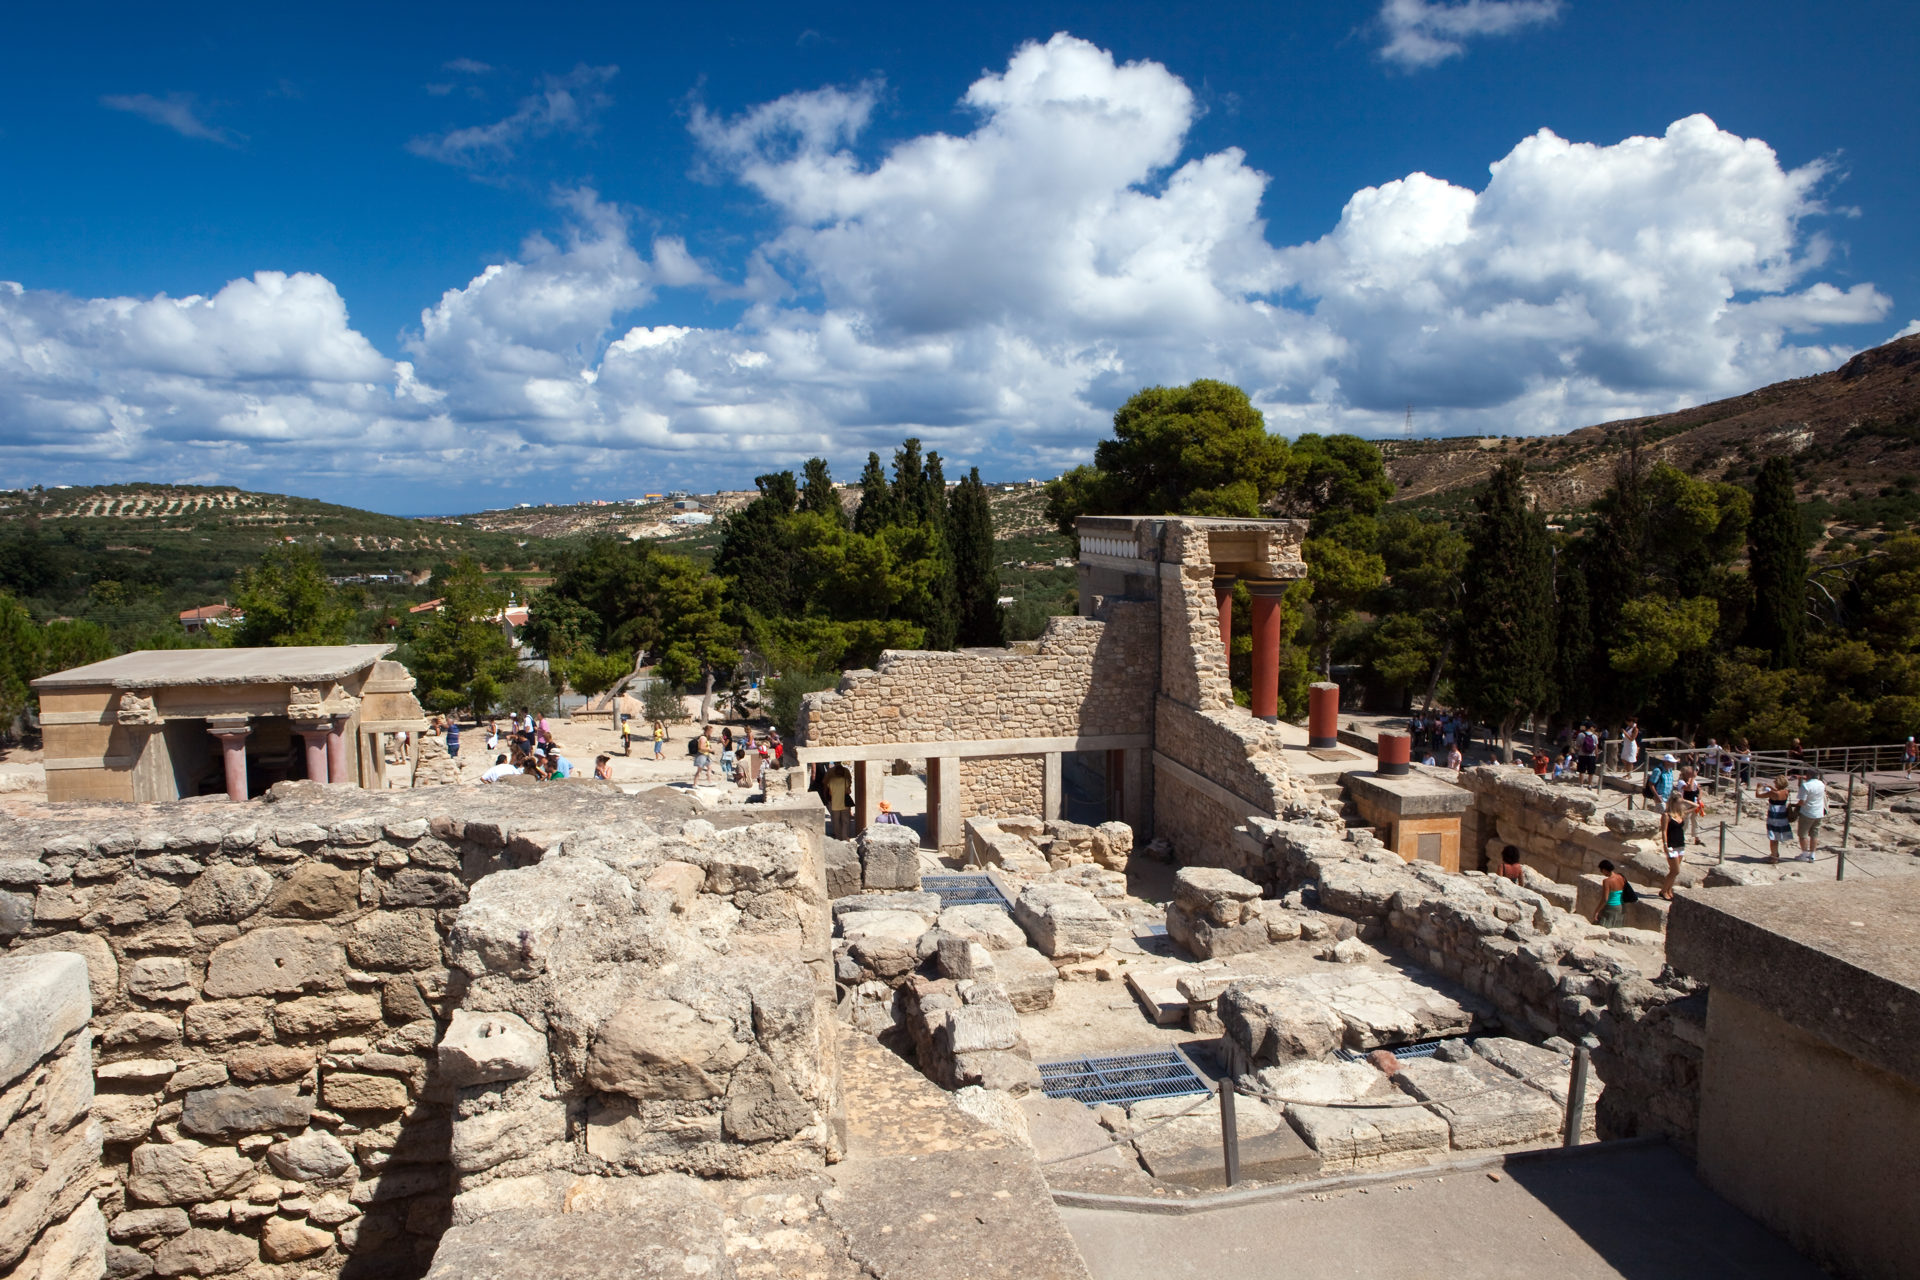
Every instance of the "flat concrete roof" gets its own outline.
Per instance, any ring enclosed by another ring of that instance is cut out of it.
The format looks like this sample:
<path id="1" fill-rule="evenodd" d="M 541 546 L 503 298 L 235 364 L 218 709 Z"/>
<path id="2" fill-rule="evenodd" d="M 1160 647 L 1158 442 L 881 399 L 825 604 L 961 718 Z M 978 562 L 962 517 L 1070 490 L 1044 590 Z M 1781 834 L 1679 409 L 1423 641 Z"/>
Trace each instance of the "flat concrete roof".
<path id="1" fill-rule="evenodd" d="M 337 680 L 364 669 L 395 650 L 391 644 L 188 649 L 138 651 L 38 678 L 30 683 L 36 688 L 47 689 L 109 686 L 121 690 L 146 690 L 161 687 L 261 684 L 313 684 Z"/>
<path id="2" fill-rule="evenodd" d="M 1882 879 L 1810 884 L 1801 882 L 1682 891 L 1673 905 L 1667 929 L 1667 956 L 1675 968 L 1766 1009 L 1852 1055 L 1902 1079 L 1920 1083 L 1920 876 L 1891 876 Z"/>
<path id="3" fill-rule="evenodd" d="M 1463 813 L 1471 806 L 1472 793 L 1453 783 L 1416 770 L 1404 775 L 1383 775 L 1374 770 L 1355 770 L 1344 773 L 1341 780 L 1354 791 L 1365 793 L 1375 802 L 1403 817 L 1457 814 Z"/>

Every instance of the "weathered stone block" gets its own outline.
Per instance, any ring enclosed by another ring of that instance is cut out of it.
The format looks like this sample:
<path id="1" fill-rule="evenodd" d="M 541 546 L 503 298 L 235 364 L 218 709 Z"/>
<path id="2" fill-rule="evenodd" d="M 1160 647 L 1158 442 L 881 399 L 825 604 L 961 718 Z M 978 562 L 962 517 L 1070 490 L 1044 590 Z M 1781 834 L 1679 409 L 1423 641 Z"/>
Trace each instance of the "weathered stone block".
<path id="1" fill-rule="evenodd" d="M 1326 1173 L 1351 1172 L 1385 1166 L 1415 1163 L 1446 1151 L 1450 1134 L 1447 1122 L 1424 1108 L 1350 1110 L 1309 1106 L 1288 1106 L 1287 1121 L 1316 1152 Z"/>
<path id="2" fill-rule="evenodd" d="M 917 890 L 920 886 L 919 857 L 919 841 L 912 829 L 898 824 L 875 824 L 859 834 L 857 844 L 862 870 L 862 884 L 868 890 Z"/>
<path id="3" fill-rule="evenodd" d="M 862 866 L 858 851 L 853 842 L 827 838 L 824 842 L 828 897 L 836 899 L 860 892 L 862 885 Z"/>
<path id="4" fill-rule="evenodd" d="M 1014 1009 L 1021 1012 L 1031 1012 L 1050 1007 L 1054 1001 L 1058 972 L 1053 963 L 1037 951 L 1025 946 L 994 953 L 995 979 L 1006 991 Z"/>
<path id="5" fill-rule="evenodd" d="M 268 1221 L 262 1231 L 260 1249 L 261 1257 L 272 1263 L 289 1262 L 316 1256 L 326 1251 L 334 1242 L 333 1234 L 297 1220 L 277 1217 Z"/>
<path id="6" fill-rule="evenodd" d="M 137 961 L 128 969 L 127 984 L 129 994 L 159 1003 L 187 1003 L 197 998 L 198 992 L 194 984 L 194 975 L 188 960 L 176 957 L 147 957 Z"/>
<path id="7" fill-rule="evenodd" d="M 210 999 L 269 994 L 285 994 L 336 988 L 344 983 L 346 955 L 330 929 L 322 926 L 260 928 L 215 948 L 210 957 L 204 991 Z"/>
<path id="8" fill-rule="evenodd" d="M 54 1050 L 71 1034 L 85 1026 L 91 1013 L 87 966 L 80 957 L 69 952 L 44 955 L 0 957 L 0 988 L 7 996 L 0 1004 L 0 1090 L 10 1084 Z"/>
<path id="9" fill-rule="evenodd" d="M 441 963 L 441 946 L 431 913 L 424 910 L 409 911 L 383 911 L 370 914 L 355 922 L 347 941 L 347 951 L 354 965 L 364 969 L 391 970 L 414 970 L 432 967 Z"/>
<path id="10" fill-rule="evenodd" d="M 321 1094 L 330 1109 L 342 1111 L 374 1111 L 397 1110 L 405 1107 L 409 1101 L 407 1087 L 403 1081 L 391 1077 L 357 1073 L 336 1072 L 325 1076 Z"/>
<path id="11" fill-rule="evenodd" d="M 995 905 L 981 904 L 966 904 L 948 908 L 939 913 L 938 926 L 943 934 L 979 944 L 991 952 L 1000 952 L 1027 947 L 1025 934 L 1005 909 Z"/>
<path id="12" fill-rule="evenodd" d="M 266 1158 L 270 1167 L 281 1177 L 302 1182 L 325 1180 L 339 1177 L 353 1167 L 353 1158 L 343 1145 L 331 1134 L 323 1130 L 312 1130 L 292 1139 L 276 1143 L 267 1149 Z"/>
<path id="13" fill-rule="evenodd" d="M 259 1253 L 252 1239 L 225 1231 L 195 1228 L 161 1246 L 153 1257 L 155 1273 L 163 1277 L 220 1275 L 240 1270 L 258 1260 Z"/>
<path id="14" fill-rule="evenodd" d="M 638 1099 L 694 1100 L 722 1096 L 731 1071 L 747 1053 L 747 1046 L 736 1040 L 733 1027 L 704 1018 L 692 1008 L 673 1000 L 639 999 L 622 1007 L 600 1027 L 588 1064 L 588 1080 L 594 1087 Z"/>
<path id="15" fill-rule="evenodd" d="M 323 1036 L 374 1025 L 381 1020 L 381 1003 L 372 997 L 355 993 L 301 998 L 278 1006 L 271 1013 L 274 1028 L 282 1036 L 301 1038 Z"/>
<path id="16" fill-rule="evenodd" d="M 439 1079 L 455 1088 L 524 1078 L 547 1067 L 548 1051 L 546 1038 L 516 1015 L 504 1012 L 479 1014 L 459 1009 L 454 1014 L 438 1047 Z"/>
<path id="17" fill-rule="evenodd" d="M 1013 917 L 1026 933 L 1035 950 L 1048 957 L 1075 959 L 1099 955 L 1107 949 L 1114 929 L 1114 919 L 1087 890 L 1070 885 L 1041 883 L 1028 886 L 1014 905 Z"/>
<path id="18" fill-rule="evenodd" d="M 304 1128 L 313 1113 L 314 1099 L 310 1094 L 302 1095 L 293 1085 L 249 1087 L 228 1087 L 199 1091 L 186 1095 L 181 1120 L 182 1130 L 203 1136 L 230 1137 L 267 1130 Z"/>
<path id="19" fill-rule="evenodd" d="M 243 1047 L 227 1055 L 225 1063 L 233 1078 L 248 1083 L 288 1081 L 303 1076 L 314 1067 L 317 1057 L 316 1049 L 285 1046 L 263 1045 Z"/>
<path id="20" fill-rule="evenodd" d="M 186 1205 L 221 1199 L 235 1194 L 253 1182 L 257 1173 L 254 1163 L 229 1147 L 208 1147 L 196 1141 L 184 1139 L 171 1144 L 145 1144 L 132 1149 L 127 1186 L 128 1197 L 137 1202 L 155 1205 Z"/>

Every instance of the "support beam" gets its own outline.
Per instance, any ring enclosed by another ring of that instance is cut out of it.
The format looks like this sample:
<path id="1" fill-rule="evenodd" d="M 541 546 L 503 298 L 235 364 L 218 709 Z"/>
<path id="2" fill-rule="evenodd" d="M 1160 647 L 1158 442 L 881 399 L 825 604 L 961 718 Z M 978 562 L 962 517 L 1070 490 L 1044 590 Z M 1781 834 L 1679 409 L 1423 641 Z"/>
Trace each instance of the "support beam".
<path id="1" fill-rule="evenodd" d="M 1062 809 L 1062 752 L 1047 752 L 1044 757 L 1043 808 L 1042 819 L 1049 821 L 1059 821 Z"/>
<path id="2" fill-rule="evenodd" d="M 328 757 L 328 741 L 331 734 L 331 723 L 318 726 L 296 726 L 296 731 L 303 740 L 307 779 L 324 783 L 329 780 Z"/>
<path id="3" fill-rule="evenodd" d="M 1281 581 L 1256 581 L 1248 583 L 1252 598 L 1252 645 L 1251 711 L 1256 717 L 1269 722 L 1277 722 L 1281 638 L 1282 634 L 1281 600 L 1289 584 Z"/>
<path id="4" fill-rule="evenodd" d="M 946 757 L 928 757 L 926 761 L 927 777 L 927 807 L 925 845 L 933 849 L 948 848 L 960 845 L 963 838 L 960 797 L 960 763 L 958 759 Z"/>
<path id="5" fill-rule="evenodd" d="M 1124 811 L 1120 818 L 1135 830 L 1137 842 L 1142 842 L 1151 837 L 1152 829 L 1149 793 L 1151 785 L 1150 752 L 1145 748 L 1130 748 L 1123 751 L 1124 784 L 1123 799 Z"/>

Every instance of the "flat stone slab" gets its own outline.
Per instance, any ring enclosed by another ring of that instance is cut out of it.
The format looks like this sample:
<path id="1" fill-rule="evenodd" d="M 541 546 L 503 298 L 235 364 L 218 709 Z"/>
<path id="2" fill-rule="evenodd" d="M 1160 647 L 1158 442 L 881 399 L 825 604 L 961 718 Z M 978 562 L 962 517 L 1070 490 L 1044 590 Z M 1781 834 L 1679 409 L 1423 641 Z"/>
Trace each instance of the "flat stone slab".
<path id="1" fill-rule="evenodd" d="M 545 1280 L 678 1280 L 697 1275 L 706 1280 L 729 1280 L 737 1274 L 728 1252 L 721 1205 L 701 1194 L 694 1180 L 673 1175 L 645 1179 L 647 1195 L 626 1196 L 622 1212 L 551 1213 L 543 1209 L 511 1209 L 447 1231 L 441 1238 L 426 1280 L 524 1280 L 535 1275 Z"/>
<path id="2" fill-rule="evenodd" d="M 1474 1042 L 1473 1047 L 1481 1059 L 1552 1097 L 1563 1118 L 1571 1082 L 1572 1060 L 1570 1056 L 1508 1037 L 1485 1037 Z M 1582 1114 L 1582 1136 L 1590 1140 L 1597 1137 L 1597 1104 L 1604 1087 L 1596 1071 L 1590 1070 L 1587 1077 Z"/>
<path id="3" fill-rule="evenodd" d="M 1248 980 L 1234 983 L 1218 999 L 1221 1022 L 1254 1068 L 1281 1064 L 1298 1059 L 1321 1059 L 1340 1047 L 1361 1050 L 1462 1035 L 1472 1027 L 1472 1014 L 1445 993 L 1394 971 L 1358 966 L 1339 966 L 1326 972 L 1272 980 Z"/>
<path id="4" fill-rule="evenodd" d="M 1318 1154 L 1325 1173 L 1333 1174 L 1418 1163 L 1446 1153 L 1450 1131 L 1447 1121 L 1420 1105 L 1401 1105 L 1388 1108 L 1353 1109 L 1290 1105 L 1285 1112 L 1290 1125 Z"/>
<path id="5" fill-rule="evenodd" d="M 1409 1095 L 1429 1104 L 1434 1113 L 1446 1121 L 1450 1132 L 1450 1146 L 1460 1151 L 1548 1142 L 1560 1132 L 1564 1115 L 1549 1096 L 1483 1062 L 1457 1064 L 1431 1059 L 1416 1059 L 1404 1063 L 1392 1081 Z"/>
<path id="6" fill-rule="evenodd" d="M 1472 803 L 1473 793 L 1464 788 L 1417 772 L 1397 776 L 1382 775 L 1372 771 L 1354 771 L 1342 775 L 1342 781 L 1357 800 L 1379 810 L 1404 818 L 1452 815 L 1465 813 Z"/>
<path id="7" fill-rule="evenodd" d="M 1170 1115 L 1178 1117 L 1132 1140 L 1145 1168 L 1158 1180 L 1199 1188 L 1225 1186 L 1221 1115 L 1218 1098 L 1209 1098 L 1190 1114 L 1178 1115 L 1197 1102 L 1194 1096 L 1142 1101 L 1129 1108 L 1129 1119 L 1137 1132 Z M 1243 1179 L 1270 1180 L 1317 1173 L 1321 1159 L 1286 1125 L 1282 1112 L 1250 1097 L 1237 1099 L 1236 1126 L 1240 1141 L 1240 1171 Z"/>

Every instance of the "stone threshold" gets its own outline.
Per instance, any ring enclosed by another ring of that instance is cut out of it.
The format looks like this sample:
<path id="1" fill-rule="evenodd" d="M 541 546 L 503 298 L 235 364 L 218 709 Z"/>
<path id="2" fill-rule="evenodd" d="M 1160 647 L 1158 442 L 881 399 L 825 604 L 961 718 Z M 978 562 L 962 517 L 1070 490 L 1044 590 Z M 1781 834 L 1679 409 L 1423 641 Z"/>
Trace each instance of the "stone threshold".
<path id="1" fill-rule="evenodd" d="M 1060 1207 L 1178 1216 L 1236 1207 L 1278 1199 L 1286 1199 L 1459 1174 L 1500 1172 L 1510 1165 L 1571 1159 L 1666 1143 L 1663 1136 L 1648 1136 L 1583 1143 L 1571 1148 L 1557 1146 L 1487 1154 L 1434 1164 L 1422 1164 L 1299 1182 L 1273 1183 L 1175 1199 L 1063 1190 L 1052 1190 L 1053 1202 Z"/>

